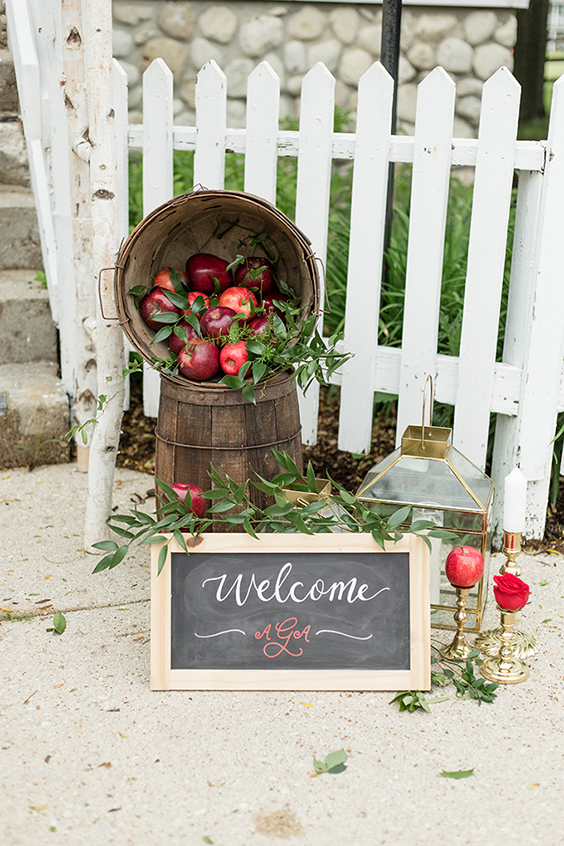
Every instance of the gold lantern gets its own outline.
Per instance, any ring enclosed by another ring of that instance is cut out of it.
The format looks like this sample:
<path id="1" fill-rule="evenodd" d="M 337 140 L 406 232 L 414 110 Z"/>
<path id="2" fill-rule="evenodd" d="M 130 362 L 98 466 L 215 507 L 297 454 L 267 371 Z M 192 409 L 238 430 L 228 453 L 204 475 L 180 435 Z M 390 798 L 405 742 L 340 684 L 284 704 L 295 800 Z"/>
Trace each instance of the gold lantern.
<path id="1" fill-rule="evenodd" d="M 411 521 L 425 519 L 454 535 L 448 539 L 431 538 L 431 623 L 434 628 L 454 629 L 453 614 L 456 610 L 456 594 L 445 575 L 445 560 L 451 549 L 458 546 L 473 546 L 483 554 L 485 566 L 483 579 L 470 592 L 466 609 L 469 616 L 466 630 L 479 631 L 486 598 L 491 542 L 491 515 L 494 482 L 452 445 L 452 429 L 425 425 L 425 401 L 423 407 L 423 421 L 421 426 L 408 426 L 402 437 L 401 446 L 377 464 L 370 470 L 356 494 L 359 499 L 385 518 L 403 506 L 412 505 L 410 520 L 401 528 L 408 529 Z"/>

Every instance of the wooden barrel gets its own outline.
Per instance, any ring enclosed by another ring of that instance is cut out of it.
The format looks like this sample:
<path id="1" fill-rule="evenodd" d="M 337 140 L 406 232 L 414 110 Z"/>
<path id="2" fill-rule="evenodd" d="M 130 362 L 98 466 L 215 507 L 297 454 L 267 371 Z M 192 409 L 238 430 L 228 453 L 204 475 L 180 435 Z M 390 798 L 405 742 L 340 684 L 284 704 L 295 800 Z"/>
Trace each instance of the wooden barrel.
<path id="1" fill-rule="evenodd" d="M 253 470 L 268 480 L 282 472 L 272 453 L 273 448 L 289 454 L 301 470 L 302 466 L 301 429 L 295 381 L 290 373 L 283 373 L 256 387 L 256 405 L 243 399 L 240 392 L 227 388 L 220 390 L 218 385 L 207 386 L 205 382 L 198 385 L 182 386 L 162 374 L 159 412 L 156 433 L 156 451 L 155 470 L 156 478 L 168 484 L 177 483 L 196 484 L 206 491 L 212 487 L 209 476 L 210 464 L 223 476 L 227 474 L 239 484 L 253 476 Z M 251 500 L 262 508 L 269 504 L 269 498 L 252 487 Z"/>

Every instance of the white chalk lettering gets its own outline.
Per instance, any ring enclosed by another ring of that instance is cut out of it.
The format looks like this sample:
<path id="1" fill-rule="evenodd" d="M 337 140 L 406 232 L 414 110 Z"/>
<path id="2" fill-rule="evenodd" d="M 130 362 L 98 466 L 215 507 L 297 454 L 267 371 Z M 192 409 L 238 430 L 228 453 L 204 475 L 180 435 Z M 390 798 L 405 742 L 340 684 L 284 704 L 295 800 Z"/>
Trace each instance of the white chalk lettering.
<path id="1" fill-rule="evenodd" d="M 234 579 L 230 586 L 226 588 L 228 574 L 206 579 L 202 582 L 202 589 L 210 582 L 219 582 L 215 595 L 217 602 L 224 602 L 232 593 L 238 606 L 244 606 L 253 591 L 259 600 L 266 603 L 273 601 L 283 604 L 290 600 L 299 603 L 309 600 L 315 603 L 326 596 L 330 602 L 337 601 L 346 601 L 349 605 L 358 601 L 365 602 L 372 601 L 385 591 L 389 591 L 390 587 L 383 587 L 371 595 L 366 595 L 371 587 L 366 583 L 358 584 L 357 578 L 353 577 L 346 582 L 337 580 L 326 588 L 323 579 L 318 579 L 307 589 L 302 581 L 297 580 L 288 586 L 288 591 L 285 597 L 281 593 L 282 586 L 291 574 L 293 567 L 292 562 L 288 562 L 280 568 L 274 584 L 274 590 L 269 596 L 265 594 L 271 586 L 271 580 L 265 579 L 258 584 L 254 573 L 250 576 L 246 593 L 243 585 L 244 573 L 239 573 Z M 305 594 L 299 596 L 295 593 L 300 588 L 305 590 Z"/>

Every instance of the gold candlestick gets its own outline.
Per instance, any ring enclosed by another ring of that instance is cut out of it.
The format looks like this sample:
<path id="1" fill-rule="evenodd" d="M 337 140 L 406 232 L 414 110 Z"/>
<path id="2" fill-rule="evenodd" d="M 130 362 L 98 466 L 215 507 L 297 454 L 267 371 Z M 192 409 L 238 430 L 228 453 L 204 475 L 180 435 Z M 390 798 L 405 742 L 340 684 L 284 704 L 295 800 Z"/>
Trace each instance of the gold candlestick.
<path id="1" fill-rule="evenodd" d="M 500 574 L 510 573 L 517 577 L 521 577 L 521 567 L 515 562 L 521 551 L 521 532 L 504 532 L 504 541 L 502 550 L 507 560 L 503 562 L 499 570 Z M 499 627 L 481 633 L 476 637 L 474 644 L 485 656 L 498 656 L 501 645 L 503 629 Z M 514 654 L 516 658 L 525 659 L 538 653 L 539 647 L 536 638 L 532 635 L 518 630 L 513 632 Z"/>
<path id="2" fill-rule="evenodd" d="M 499 608 L 501 616 L 501 628 L 500 645 L 497 655 L 485 658 L 480 668 L 481 674 L 490 681 L 506 684 L 512 684 L 521 682 L 527 679 L 529 675 L 529 667 L 519 658 L 515 656 L 516 634 L 513 630 L 515 619 L 515 612 L 510 612 Z"/>
<path id="3" fill-rule="evenodd" d="M 520 566 L 516 563 L 516 559 L 521 551 L 521 532 L 508 532 L 504 531 L 504 544 L 502 550 L 507 559 L 500 568 L 499 573 L 503 575 L 504 573 L 508 572 L 520 578 L 522 572 Z"/>
<path id="4" fill-rule="evenodd" d="M 467 598 L 469 594 L 470 588 L 461 588 L 455 586 L 457 610 L 454 614 L 454 619 L 457 625 L 457 630 L 451 643 L 442 647 L 439 651 L 442 656 L 447 659 L 461 659 L 465 660 L 473 649 L 468 643 L 464 631 L 464 625 L 468 618 L 466 607 Z"/>

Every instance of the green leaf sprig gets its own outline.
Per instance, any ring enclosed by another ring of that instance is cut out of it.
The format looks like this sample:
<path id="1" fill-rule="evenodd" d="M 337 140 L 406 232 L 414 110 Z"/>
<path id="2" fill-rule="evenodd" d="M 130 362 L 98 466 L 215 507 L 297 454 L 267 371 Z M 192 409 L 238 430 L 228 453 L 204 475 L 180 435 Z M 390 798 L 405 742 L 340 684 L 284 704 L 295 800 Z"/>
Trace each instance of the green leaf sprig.
<path id="1" fill-rule="evenodd" d="M 376 543 L 383 548 L 386 542 L 401 540 L 405 530 L 398 528 L 405 522 L 406 508 L 394 513 L 386 520 L 332 479 L 336 492 L 302 505 L 290 503 L 284 492 L 285 487 L 318 495 L 318 488 L 313 467 L 310 462 L 304 477 L 290 455 L 272 450 L 282 472 L 270 481 L 256 473 L 254 479 L 238 483 L 227 475 L 222 476 L 212 465 L 209 474 L 212 488 L 200 495 L 211 503 L 202 519 L 192 513 L 189 495 L 183 503 L 169 485 L 159 480 L 158 506 L 154 515 L 143 513 L 137 505 L 127 514 L 112 514 L 107 522 L 120 541 L 104 540 L 94 544 L 95 548 L 107 553 L 96 565 L 94 572 L 113 569 L 123 561 L 133 544 L 166 543 L 161 551 L 158 570 L 160 574 L 166 558 L 168 544 L 172 535 L 184 551 L 188 552 L 185 536 L 196 537 L 220 524 L 222 531 L 239 530 L 240 526 L 254 539 L 262 532 L 295 533 L 300 532 L 310 535 L 340 531 L 357 533 L 369 532 Z M 268 496 L 268 504 L 261 507 L 250 500 L 253 487 Z"/>
<path id="2" fill-rule="evenodd" d="M 479 657 L 480 649 L 473 649 L 466 660 L 458 659 L 447 659 L 442 656 L 438 647 L 432 645 L 433 653 L 431 657 L 431 679 L 432 685 L 443 688 L 451 684 L 455 686 L 457 698 L 476 700 L 479 706 L 483 702 L 492 703 L 497 695 L 495 691 L 499 685 L 492 682 L 487 682 L 483 677 L 475 675 L 474 666 L 480 667 L 484 661 Z M 421 691 L 400 691 L 391 699 L 390 704 L 398 704 L 400 712 L 405 711 L 413 712 L 419 709 L 430 712 L 430 705 L 442 702 L 450 698 L 448 695 L 430 697 Z"/>
<path id="3" fill-rule="evenodd" d="M 310 777 L 316 777 L 324 773 L 333 774 L 331 775 L 338 774 L 345 771 L 347 768 L 345 763 L 348 757 L 344 749 L 342 749 L 331 753 L 326 756 L 324 762 L 318 760 L 314 757 L 313 762 L 315 771 Z"/>

